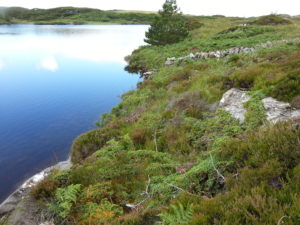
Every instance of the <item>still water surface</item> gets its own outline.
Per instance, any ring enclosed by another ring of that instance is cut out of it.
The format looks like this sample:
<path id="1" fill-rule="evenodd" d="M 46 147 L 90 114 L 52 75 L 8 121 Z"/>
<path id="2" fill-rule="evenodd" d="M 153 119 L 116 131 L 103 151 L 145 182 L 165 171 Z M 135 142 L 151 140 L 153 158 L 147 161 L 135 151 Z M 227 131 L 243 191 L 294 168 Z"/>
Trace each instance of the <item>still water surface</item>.
<path id="1" fill-rule="evenodd" d="M 119 95 L 134 88 L 139 80 L 139 76 L 129 74 L 123 70 L 125 65 L 124 56 L 130 54 L 134 49 L 143 44 L 144 33 L 148 26 L 140 25 L 136 26 L 122 25 L 42 26 L 28 25 L 14 25 L 10 26 L 0 26 L 0 202 L 28 177 L 58 161 L 67 159 L 72 141 L 78 135 L 95 127 L 94 122 L 98 120 L 101 113 L 107 112 L 120 101 Z"/>

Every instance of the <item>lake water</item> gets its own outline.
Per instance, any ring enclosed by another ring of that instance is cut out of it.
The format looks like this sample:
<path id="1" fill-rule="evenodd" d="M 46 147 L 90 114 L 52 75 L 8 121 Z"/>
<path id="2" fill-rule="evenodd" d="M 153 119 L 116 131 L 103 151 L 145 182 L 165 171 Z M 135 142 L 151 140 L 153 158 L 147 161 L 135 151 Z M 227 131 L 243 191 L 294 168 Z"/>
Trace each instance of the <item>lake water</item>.
<path id="1" fill-rule="evenodd" d="M 67 159 L 72 141 L 78 135 L 95 127 L 94 122 L 100 118 L 101 113 L 108 112 L 120 101 L 119 95 L 135 87 L 140 77 L 128 73 L 123 70 L 125 65 L 124 57 L 130 54 L 134 49 L 143 44 L 144 33 L 149 26 L 139 25 L 85 25 L 75 26 L 71 25 L 53 26 L 19 25 L 0 26 L 0 202 L 5 198 L 19 185 L 26 179 L 41 170 L 59 161 Z"/>

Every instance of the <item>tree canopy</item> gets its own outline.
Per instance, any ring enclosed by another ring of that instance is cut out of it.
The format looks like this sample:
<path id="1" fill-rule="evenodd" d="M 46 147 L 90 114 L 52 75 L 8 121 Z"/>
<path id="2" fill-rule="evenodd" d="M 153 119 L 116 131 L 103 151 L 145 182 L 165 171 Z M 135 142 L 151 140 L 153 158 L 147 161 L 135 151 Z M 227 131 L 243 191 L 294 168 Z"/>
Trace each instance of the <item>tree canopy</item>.
<path id="1" fill-rule="evenodd" d="M 176 0 L 166 0 L 163 6 L 163 9 L 159 11 L 158 15 L 155 19 L 146 33 L 146 37 L 145 42 L 152 45 L 164 45 L 169 44 L 176 43 L 185 39 L 188 34 L 188 30 L 185 26 L 185 22 L 181 12 L 177 5 Z"/>

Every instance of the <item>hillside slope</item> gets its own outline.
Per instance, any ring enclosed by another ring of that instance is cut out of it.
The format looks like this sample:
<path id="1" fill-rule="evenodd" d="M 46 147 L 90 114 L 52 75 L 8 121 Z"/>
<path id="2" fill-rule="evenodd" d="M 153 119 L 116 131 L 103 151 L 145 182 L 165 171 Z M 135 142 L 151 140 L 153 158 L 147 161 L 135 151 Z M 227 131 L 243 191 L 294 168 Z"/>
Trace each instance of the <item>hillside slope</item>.
<path id="1" fill-rule="evenodd" d="M 129 63 L 127 70 L 140 73 L 145 79 L 135 90 L 124 94 L 121 103 L 112 109 L 111 113 L 103 115 L 98 129 L 83 134 L 74 141 L 72 148 L 72 159 L 74 166 L 69 170 L 62 172 L 55 172 L 32 189 L 32 196 L 38 199 L 42 212 L 53 212 L 44 214 L 43 219 L 59 224 L 124 224 L 133 225 L 154 224 L 175 225 L 179 224 L 208 225 L 217 224 L 222 225 L 259 224 L 263 225 L 284 224 L 292 225 L 300 224 L 300 126 L 298 117 L 274 124 L 268 120 L 267 109 L 262 100 L 269 97 L 289 103 L 295 111 L 300 108 L 300 41 L 299 18 L 283 18 L 276 16 L 249 19 L 214 16 L 197 18 L 203 25 L 199 28 L 191 31 L 188 39 L 179 43 L 162 47 L 148 46 L 142 47 L 126 58 Z M 233 88 L 251 96 L 244 102 L 234 102 L 245 108 L 243 123 L 223 108 L 218 106 L 223 94 Z M 194 53 L 224 50 L 236 47 L 254 48 L 249 52 L 232 52 L 222 57 L 187 57 L 183 60 L 178 58 Z M 175 57 L 173 65 L 164 65 L 169 57 Z"/>
<path id="2" fill-rule="evenodd" d="M 18 7 L 9 7 L 11 8 L 0 7 L 0 24 L 65 24 L 149 24 L 153 19 L 156 13 L 142 12 L 137 12 L 131 11 L 126 12 L 120 11 L 105 11 L 97 9 L 85 8 L 64 7 L 49 9 L 29 9 Z"/>

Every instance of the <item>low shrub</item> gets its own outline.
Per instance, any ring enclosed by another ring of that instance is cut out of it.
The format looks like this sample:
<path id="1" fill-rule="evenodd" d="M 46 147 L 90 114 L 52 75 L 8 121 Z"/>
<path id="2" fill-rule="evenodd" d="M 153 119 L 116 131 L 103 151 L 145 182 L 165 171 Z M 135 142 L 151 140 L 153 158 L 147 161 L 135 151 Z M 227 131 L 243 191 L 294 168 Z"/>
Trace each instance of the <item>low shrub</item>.
<path id="1" fill-rule="evenodd" d="M 286 101 L 290 102 L 294 97 L 300 94 L 300 69 L 299 65 L 300 59 L 300 53 L 297 52 L 291 55 L 287 54 L 280 60 L 275 59 L 275 62 L 264 62 L 247 68 L 243 70 L 240 70 L 224 78 L 223 82 L 224 86 L 228 86 L 228 85 L 240 88 L 256 90 L 262 90 L 267 96 L 271 96 L 278 99 L 282 101 Z"/>
<path id="2" fill-rule="evenodd" d="M 299 95 L 297 96 L 296 96 L 293 98 L 291 103 L 292 107 L 297 108 L 295 109 L 300 109 L 300 95 Z"/>
<path id="3" fill-rule="evenodd" d="M 36 199 L 47 199 L 53 197 L 54 197 L 56 189 L 59 187 L 59 181 L 49 176 L 48 176 L 38 183 L 31 189 L 30 194 Z"/>
<path id="4" fill-rule="evenodd" d="M 272 15 L 263 16 L 252 22 L 251 23 L 251 24 L 262 25 L 279 25 L 290 24 L 291 22 L 291 21 L 284 18 L 278 15 L 276 15 L 272 14 Z"/>
<path id="5" fill-rule="evenodd" d="M 222 151 L 220 152 L 221 158 L 234 162 L 236 167 L 249 166 L 255 168 L 261 166 L 265 164 L 267 160 L 277 160 L 284 169 L 290 169 L 296 166 L 300 159 L 300 151 L 299 153 L 300 146 L 299 137 L 300 133 L 300 129 L 292 124 L 287 122 L 285 123 L 279 123 L 273 126 L 260 128 L 259 131 L 254 131 L 249 134 L 246 138 L 242 139 L 233 139 L 230 141 L 228 141 L 222 145 Z"/>
<path id="6" fill-rule="evenodd" d="M 187 19 L 185 23 L 185 27 L 190 31 L 201 28 L 203 25 L 204 27 L 204 25 L 199 18 L 195 17 L 191 17 Z"/>
<path id="7" fill-rule="evenodd" d="M 250 100 L 248 102 L 244 103 L 244 107 L 245 107 L 247 111 L 245 114 L 245 124 L 247 127 L 247 128 L 251 130 L 259 128 L 261 126 L 266 123 L 265 109 L 263 104 L 261 101 L 262 99 L 266 97 L 262 92 L 258 91 L 254 92 L 250 92 L 250 93 L 252 96 Z"/>
<path id="8" fill-rule="evenodd" d="M 189 91 L 181 94 L 177 97 L 170 100 L 169 103 L 166 108 L 166 111 L 175 110 L 178 112 L 184 112 L 185 115 L 191 117 L 197 118 L 199 119 L 203 118 L 203 113 L 209 110 L 209 105 L 202 97 L 201 99 L 200 92 L 198 91 Z"/>
<path id="9" fill-rule="evenodd" d="M 246 38 L 255 36 L 266 33 L 270 32 L 274 32 L 274 29 L 269 27 L 251 26 L 247 25 L 249 26 L 239 26 L 230 28 L 217 34 L 214 38 L 215 39 L 233 39 Z"/>
<path id="10" fill-rule="evenodd" d="M 146 143 L 147 137 L 149 132 L 147 128 L 136 128 L 130 131 L 130 136 L 134 144 L 138 146 L 142 146 Z"/>
<path id="11" fill-rule="evenodd" d="M 59 188 L 56 190 L 55 197 L 55 202 L 51 204 L 49 204 L 49 209 L 57 214 L 61 217 L 63 218 L 67 218 L 70 214 L 72 210 L 72 208 L 76 202 L 79 194 L 80 193 L 81 185 L 77 184 L 75 185 L 69 185 L 68 187 L 64 188 Z"/>
<path id="12" fill-rule="evenodd" d="M 112 138 L 116 137 L 120 134 L 118 130 L 116 129 L 104 128 L 100 128 L 102 129 L 98 129 L 90 131 L 81 135 L 75 139 L 72 145 L 71 156 L 72 163 L 73 162 L 79 162 L 83 160 L 105 145 L 107 141 L 111 140 Z"/>

